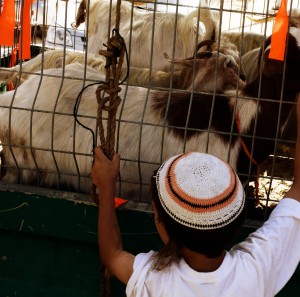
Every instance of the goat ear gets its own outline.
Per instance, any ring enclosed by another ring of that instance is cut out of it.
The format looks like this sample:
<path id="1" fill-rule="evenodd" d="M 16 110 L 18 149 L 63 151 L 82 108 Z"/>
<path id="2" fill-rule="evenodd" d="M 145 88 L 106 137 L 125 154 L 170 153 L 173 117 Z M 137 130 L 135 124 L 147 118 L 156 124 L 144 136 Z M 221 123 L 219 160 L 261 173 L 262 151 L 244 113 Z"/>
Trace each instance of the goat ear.
<path id="1" fill-rule="evenodd" d="M 194 59 L 190 60 L 187 59 L 183 61 L 183 65 L 188 66 L 186 67 L 193 68 L 195 63 L 197 66 L 197 60 Z"/>
<path id="2" fill-rule="evenodd" d="M 274 60 L 276 59 L 270 59 L 269 56 L 270 49 L 268 48 L 267 48 L 264 53 L 263 59 L 264 61 L 263 74 L 268 77 L 272 76 L 276 74 L 280 74 L 283 73 L 284 65 L 284 61 Z"/>
<path id="3" fill-rule="evenodd" d="M 192 74 L 191 69 L 185 67 L 185 68 L 182 69 L 179 77 L 178 86 L 179 89 L 187 89 L 188 86 L 192 79 Z"/>

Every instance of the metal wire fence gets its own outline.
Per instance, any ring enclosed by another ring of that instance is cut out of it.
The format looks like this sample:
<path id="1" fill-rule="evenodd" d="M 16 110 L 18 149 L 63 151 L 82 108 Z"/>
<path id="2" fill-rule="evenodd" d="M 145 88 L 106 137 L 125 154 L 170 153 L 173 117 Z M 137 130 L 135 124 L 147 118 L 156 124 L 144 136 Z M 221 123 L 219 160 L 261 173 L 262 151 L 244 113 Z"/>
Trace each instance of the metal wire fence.
<path id="1" fill-rule="evenodd" d="M 120 31 L 125 40 L 128 53 L 128 65 L 124 65 L 124 78 L 129 68 L 129 77 L 122 86 L 121 96 L 122 100 L 117 119 L 116 149 L 121 155 L 121 172 L 118 187 L 118 195 L 130 200 L 148 203 L 150 178 L 156 168 L 170 155 L 185 151 L 194 150 L 212 153 L 229 162 L 239 174 L 248 190 L 249 201 L 255 201 L 255 211 L 264 213 L 258 220 L 266 220 L 268 209 L 278 201 L 289 187 L 293 177 L 293 162 L 295 135 L 294 97 L 289 95 L 286 99 L 284 88 L 288 88 L 289 73 L 283 75 L 284 84 L 273 85 L 280 97 L 265 96 L 271 92 L 263 92 L 262 68 L 258 67 L 258 52 L 247 60 L 248 68 L 245 72 L 245 55 L 255 49 L 268 47 L 263 44 L 271 34 L 279 2 L 274 1 L 133 1 L 129 4 L 124 0 L 122 4 Z M 14 50 L 19 50 L 20 22 L 22 1 L 16 1 L 15 47 L 0 46 L 0 79 L 1 83 L 0 108 L 1 181 L 10 184 L 28 184 L 41 187 L 88 193 L 91 185 L 90 172 L 92 157 L 93 140 L 98 141 L 96 112 L 97 106 L 95 91 L 98 83 L 105 80 L 105 60 L 99 53 L 114 25 L 114 1 L 104 0 L 83 1 L 37 0 L 32 3 L 31 32 L 32 59 L 11 61 Z M 299 1 L 288 1 L 290 24 L 300 29 Z M 246 84 L 250 82 L 253 71 L 258 78 L 254 94 L 243 92 L 245 82 L 239 81 L 238 76 L 246 75 Z M 196 53 L 197 44 L 208 37 L 215 42 L 209 50 L 207 43 L 202 49 L 202 54 Z M 248 148 L 250 159 L 246 154 L 241 143 L 241 138 Z M 259 203 L 252 190 L 258 184 Z M 237 109 L 240 113 L 241 127 L 236 123 Z M 258 171 L 253 160 L 257 159 L 259 164 Z M 285 61 L 284 70 L 288 67 Z"/>

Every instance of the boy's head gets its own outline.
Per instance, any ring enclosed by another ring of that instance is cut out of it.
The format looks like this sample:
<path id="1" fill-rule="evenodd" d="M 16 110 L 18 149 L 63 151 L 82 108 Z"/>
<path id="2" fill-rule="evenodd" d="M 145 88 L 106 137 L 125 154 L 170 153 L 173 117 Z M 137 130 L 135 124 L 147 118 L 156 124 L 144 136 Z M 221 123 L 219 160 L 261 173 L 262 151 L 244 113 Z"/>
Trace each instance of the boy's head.
<path id="1" fill-rule="evenodd" d="M 177 247 L 177 250 L 184 246 L 191 250 L 204 254 L 209 257 L 216 257 L 220 255 L 237 234 L 243 224 L 245 216 L 245 197 L 242 185 L 238 177 L 231 167 L 226 163 L 214 156 L 207 154 L 194 152 L 177 155 L 167 160 L 157 171 L 156 178 L 153 182 L 152 193 L 152 198 L 157 212 L 158 218 L 163 224 L 169 238 L 169 245 Z"/>

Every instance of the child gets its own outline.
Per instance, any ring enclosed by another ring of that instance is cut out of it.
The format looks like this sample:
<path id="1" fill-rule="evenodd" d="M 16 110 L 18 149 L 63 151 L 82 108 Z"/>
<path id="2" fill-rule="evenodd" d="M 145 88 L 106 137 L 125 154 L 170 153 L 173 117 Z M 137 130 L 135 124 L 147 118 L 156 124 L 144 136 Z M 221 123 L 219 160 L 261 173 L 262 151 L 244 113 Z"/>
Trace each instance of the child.
<path id="1" fill-rule="evenodd" d="M 273 211 L 267 222 L 244 241 L 227 251 L 226 248 L 241 229 L 245 216 L 245 198 L 242 186 L 237 176 L 228 164 L 213 156 L 207 154 L 192 152 L 175 156 L 167 160 L 152 179 L 152 198 L 156 227 L 165 247 L 160 251 L 139 254 L 135 256 L 123 250 L 114 207 L 115 185 L 119 171 L 120 156 L 116 153 L 112 161 L 108 160 L 99 148 L 95 148 L 95 162 L 91 172 L 94 183 L 100 189 L 98 231 L 101 260 L 110 272 L 127 285 L 126 290 L 127 296 L 181 296 L 252 297 L 273 296 L 279 292 L 292 276 L 300 260 L 300 123 L 298 116 L 298 122 L 294 180 L 291 188 Z M 300 96 L 298 96 L 297 113 L 300 116 Z"/>

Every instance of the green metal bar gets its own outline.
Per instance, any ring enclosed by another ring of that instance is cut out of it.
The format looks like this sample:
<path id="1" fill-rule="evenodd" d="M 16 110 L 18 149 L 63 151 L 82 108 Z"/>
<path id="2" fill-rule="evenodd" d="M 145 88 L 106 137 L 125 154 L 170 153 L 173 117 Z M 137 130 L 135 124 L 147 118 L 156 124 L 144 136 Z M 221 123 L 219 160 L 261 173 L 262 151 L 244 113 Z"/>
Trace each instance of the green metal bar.
<path id="1" fill-rule="evenodd" d="M 47 191 L 43 190 L 39 191 L 35 187 L 33 192 L 27 187 L 23 192 L 16 186 L 17 190 L 9 189 L 2 185 L 0 189 L 0 296 L 45 297 L 72 297 L 99 296 L 100 288 L 100 262 L 97 243 L 97 206 L 90 202 L 88 197 L 84 195 L 66 193 L 51 190 Z M 162 245 L 154 224 L 152 212 L 147 204 L 129 202 L 117 210 L 117 214 L 125 249 L 135 254 L 141 252 L 159 249 Z M 288 284 L 277 296 L 283 297 L 296 296 L 300 289 L 300 270 L 298 266 L 298 269 Z M 125 296 L 125 286 L 113 278 L 111 288 L 113 297 Z M 243 239 L 256 228 L 245 227 L 238 241 Z"/>

